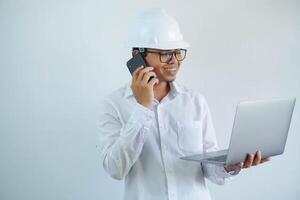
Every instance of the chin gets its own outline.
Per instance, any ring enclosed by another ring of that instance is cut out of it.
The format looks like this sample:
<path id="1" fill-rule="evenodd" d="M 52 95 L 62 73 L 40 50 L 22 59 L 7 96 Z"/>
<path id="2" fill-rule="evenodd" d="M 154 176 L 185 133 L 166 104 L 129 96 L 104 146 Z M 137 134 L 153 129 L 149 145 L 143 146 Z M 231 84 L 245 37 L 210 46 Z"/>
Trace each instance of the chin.
<path id="1" fill-rule="evenodd" d="M 170 79 L 166 79 L 166 82 L 170 83 L 174 81 L 175 81 L 176 78 L 172 78 Z"/>
<path id="2" fill-rule="evenodd" d="M 176 78 L 176 76 L 163 76 L 159 79 L 161 83 L 163 81 L 169 83 L 173 82 Z"/>

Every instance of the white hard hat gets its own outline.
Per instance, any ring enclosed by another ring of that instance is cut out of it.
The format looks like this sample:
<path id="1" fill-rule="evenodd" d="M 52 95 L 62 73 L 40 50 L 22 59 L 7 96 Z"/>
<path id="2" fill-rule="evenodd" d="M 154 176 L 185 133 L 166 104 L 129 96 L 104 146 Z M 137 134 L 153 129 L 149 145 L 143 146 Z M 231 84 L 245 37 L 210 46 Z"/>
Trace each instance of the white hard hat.
<path id="1" fill-rule="evenodd" d="M 136 16 L 131 25 L 129 29 L 128 42 L 128 46 L 131 48 L 137 47 L 140 48 L 168 49 L 188 48 L 189 44 L 185 42 L 179 28 L 178 24 L 174 18 L 168 15 L 164 9 L 156 8 L 148 9 L 142 11 Z"/>

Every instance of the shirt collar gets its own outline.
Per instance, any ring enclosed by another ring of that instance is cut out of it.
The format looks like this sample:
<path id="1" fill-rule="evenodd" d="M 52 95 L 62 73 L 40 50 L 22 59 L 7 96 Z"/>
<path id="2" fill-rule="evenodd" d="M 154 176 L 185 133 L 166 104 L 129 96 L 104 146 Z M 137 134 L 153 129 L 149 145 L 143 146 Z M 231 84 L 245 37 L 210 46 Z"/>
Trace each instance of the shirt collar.
<path id="1" fill-rule="evenodd" d="M 169 83 L 170 85 L 170 94 L 174 96 L 178 95 L 179 94 L 184 93 L 184 89 L 175 81 L 173 81 Z M 133 94 L 131 88 L 131 82 L 126 84 L 124 94 L 124 98 L 129 98 L 127 97 L 133 96 Z"/>

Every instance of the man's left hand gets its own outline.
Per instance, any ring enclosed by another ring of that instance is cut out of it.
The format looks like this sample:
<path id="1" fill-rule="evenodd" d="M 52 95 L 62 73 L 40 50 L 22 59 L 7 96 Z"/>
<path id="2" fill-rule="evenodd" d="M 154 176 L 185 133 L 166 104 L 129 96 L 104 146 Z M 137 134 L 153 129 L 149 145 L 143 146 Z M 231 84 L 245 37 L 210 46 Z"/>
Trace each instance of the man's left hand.
<path id="1" fill-rule="evenodd" d="M 236 171 L 238 171 L 244 168 L 248 168 L 252 166 L 255 166 L 260 164 L 271 160 L 271 157 L 269 157 L 262 159 L 260 150 L 259 152 L 258 150 L 255 155 L 255 157 L 253 154 L 249 154 L 247 155 L 247 159 L 243 162 L 233 165 L 225 165 L 224 168 L 227 172 Z"/>

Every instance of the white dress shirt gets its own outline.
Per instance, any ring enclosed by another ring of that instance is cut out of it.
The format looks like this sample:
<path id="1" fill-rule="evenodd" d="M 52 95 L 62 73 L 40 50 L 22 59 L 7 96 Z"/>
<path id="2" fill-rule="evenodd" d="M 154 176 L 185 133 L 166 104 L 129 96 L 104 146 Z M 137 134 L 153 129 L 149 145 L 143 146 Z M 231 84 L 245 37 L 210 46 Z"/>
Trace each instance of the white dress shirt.
<path id="1" fill-rule="evenodd" d="M 114 92 L 110 95 L 102 102 L 97 126 L 99 131 L 99 145 L 97 145 L 101 153 L 101 161 L 106 172 L 116 179 L 120 180 L 125 178 L 124 200 L 207 200 L 211 199 L 205 181 L 206 178 L 217 184 L 224 184 L 225 180 L 232 176 L 224 170 L 223 165 L 207 164 L 200 164 L 196 162 L 181 160 L 180 157 L 198 153 L 213 151 L 218 149 L 213 126 L 209 109 L 205 99 L 201 94 L 193 92 L 173 81 L 170 85 L 170 92 L 159 102 L 154 98 L 152 110 L 148 109 L 137 102 L 133 95 L 130 87 L 130 83 Z"/>

